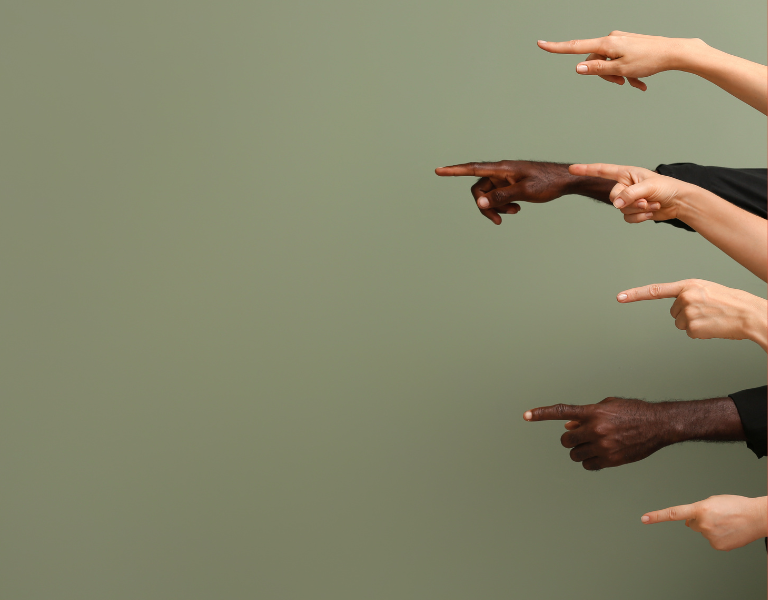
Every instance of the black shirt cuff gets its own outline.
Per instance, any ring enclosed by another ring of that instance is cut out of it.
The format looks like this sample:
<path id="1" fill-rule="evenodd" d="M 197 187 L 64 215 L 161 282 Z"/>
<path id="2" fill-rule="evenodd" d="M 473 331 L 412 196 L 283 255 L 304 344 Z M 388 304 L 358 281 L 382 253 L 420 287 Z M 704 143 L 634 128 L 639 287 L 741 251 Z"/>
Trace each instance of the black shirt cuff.
<path id="1" fill-rule="evenodd" d="M 740 417 L 745 434 L 748 448 L 754 452 L 759 459 L 768 454 L 767 445 L 768 397 L 768 386 L 762 386 L 728 395 L 734 402 Z"/>

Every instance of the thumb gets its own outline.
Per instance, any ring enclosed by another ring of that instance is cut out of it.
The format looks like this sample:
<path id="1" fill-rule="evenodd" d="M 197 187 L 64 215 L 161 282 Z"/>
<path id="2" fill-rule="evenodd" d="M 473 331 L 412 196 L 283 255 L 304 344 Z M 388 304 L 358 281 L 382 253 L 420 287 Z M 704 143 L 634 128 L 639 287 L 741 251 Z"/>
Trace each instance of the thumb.
<path id="1" fill-rule="evenodd" d="M 496 188 L 485 193 L 483 193 L 482 197 L 478 197 L 477 204 L 482 209 L 500 207 L 521 199 L 520 186 L 516 184 L 505 187 Z"/>

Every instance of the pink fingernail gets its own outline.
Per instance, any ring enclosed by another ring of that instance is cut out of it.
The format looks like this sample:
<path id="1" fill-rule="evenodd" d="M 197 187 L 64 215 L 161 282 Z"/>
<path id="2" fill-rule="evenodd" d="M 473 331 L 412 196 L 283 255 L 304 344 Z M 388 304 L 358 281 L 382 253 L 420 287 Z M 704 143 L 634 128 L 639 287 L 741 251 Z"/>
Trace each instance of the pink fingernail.
<path id="1" fill-rule="evenodd" d="M 615 208 L 619 209 L 625 206 L 625 202 L 621 198 L 617 198 L 614 202 L 614 204 Z"/>
<path id="2" fill-rule="evenodd" d="M 641 521 L 644 523 L 646 523 L 650 521 L 650 517 L 646 515 L 645 515 L 641 517 Z"/>
<path id="3" fill-rule="evenodd" d="M 618 295 L 618 299 L 621 300 L 625 300 L 628 296 L 627 294 L 623 293 L 622 293 Z"/>
<path id="4" fill-rule="evenodd" d="M 478 206 L 481 208 L 487 208 L 491 205 L 490 204 L 488 199 L 484 197 L 480 197 L 477 201 Z"/>
<path id="5" fill-rule="evenodd" d="M 579 64 L 576 69 L 578 73 L 587 73 L 588 71 L 588 66 L 585 64 Z"/>

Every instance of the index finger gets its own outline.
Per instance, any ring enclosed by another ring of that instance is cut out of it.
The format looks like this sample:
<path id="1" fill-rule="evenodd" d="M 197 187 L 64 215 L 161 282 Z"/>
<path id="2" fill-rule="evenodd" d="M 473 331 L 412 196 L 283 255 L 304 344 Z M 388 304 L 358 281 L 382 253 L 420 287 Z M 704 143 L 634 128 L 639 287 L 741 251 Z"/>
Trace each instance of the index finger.
<path id="1" fill-rule="evenodd" d="M 505 173 L 504 168 L 498 163 L 483 163 L 474 162 L 442 167 L 435 169 L 435 173 L 439 176 L 465 176 L 488 177 L 499 177 L 503 178 Z"/>
<path id="2" fill-rule="evenodd" d="M 528 421 L 567 420 L 565 421 L 577 420 L 585 414 L 584 407 L 579 405 L 555 404 L 557 405 L 535 408 L 524 413 L 524 419 Z"/>
<path id="3" fill-rule="evenodd" d="M 573 40 L 562 42 L 554 42 L 538 41 L 539 47 L 551 53 L 570 54 L 580 54 L 599 53 L 604 54 L 601 50 L 603 44 L 604 38 L 593 38 L 595 39 L 577 40 Z"/>
<path id="4" fill-rule="evenodd" d="M 693 504 L 676 506 L 661 510 L 647 513 L 641 517 L 641 522 L 648 524 L 671 521 L 677 521 L 691 519 L 696 517 L 695 503 Z"/>
<path id="5" fill-rule="evenodd" d="M 656 284 L 630 289 L 622 292 L 617 295 L 617 301 L 624 303 L 654 299 L 671 298 L 676 297 L 684 290 L 687 280 L 677 282 Z"/>
<path id="6" fill-rule="evenodd" d="M 592 164 L 574 164 L 569 166 L 569 172 L 574 175 L 598 177 L 620 181 L 625 178 L 621 177 L 627 172 L 628 167 L 619 165 L 598 163 Z"/>

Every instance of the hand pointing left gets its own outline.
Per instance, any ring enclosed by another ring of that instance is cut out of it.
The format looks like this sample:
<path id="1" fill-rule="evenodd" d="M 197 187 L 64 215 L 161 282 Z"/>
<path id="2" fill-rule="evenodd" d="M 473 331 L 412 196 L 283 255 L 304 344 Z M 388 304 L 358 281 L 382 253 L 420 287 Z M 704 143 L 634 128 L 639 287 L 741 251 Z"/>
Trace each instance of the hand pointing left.
<path id="1" fill-rule="evenodd" d="M 690 279 L 669 283 L 654 284 L 624 291 L 617 295 L 617 300 L 622 303 L 667 298 L 676 298 L 670 309 L 670 313 L 675 320 L 675 325 L 678 329 L 686 331 L 689 337 L 696 339 L 706 339 L 717 338 L 737 340 L 750 339 L 768 351 L 768 304 L 766 300 L 743 291 L 727 287 L 708 281 L 696 279 Z"/>

